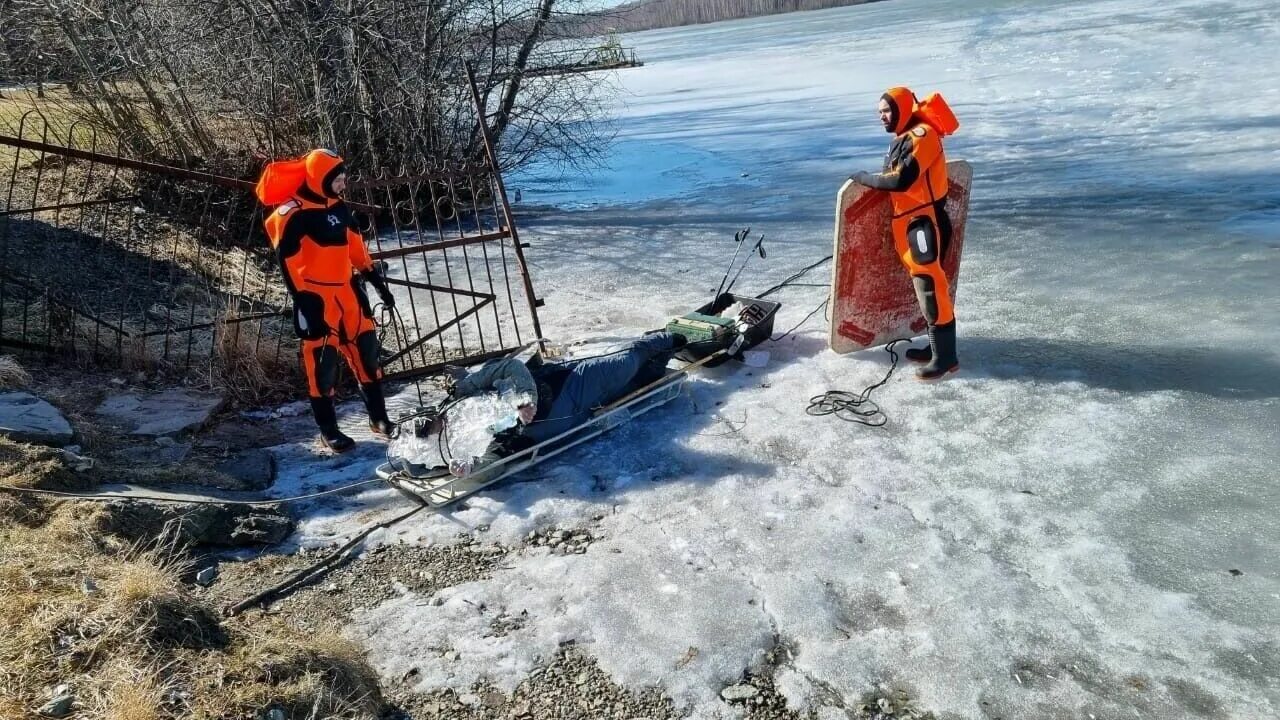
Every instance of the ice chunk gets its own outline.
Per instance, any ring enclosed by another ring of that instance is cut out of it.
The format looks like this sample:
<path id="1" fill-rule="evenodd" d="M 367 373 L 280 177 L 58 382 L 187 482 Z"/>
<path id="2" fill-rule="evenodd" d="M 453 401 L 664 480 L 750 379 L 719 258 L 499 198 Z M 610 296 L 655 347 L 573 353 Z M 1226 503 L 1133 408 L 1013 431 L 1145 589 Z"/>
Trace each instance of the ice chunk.
<path id="1" fill-rule="evenodd" d="M 482 455 L 491 443 L 495 434 L 515 426 L 518 421 L 516 410 L 519 406 L 532 402 L 532 398 L 527 394 L 507 392 L 502 394 L 490 393 L 462 399 L 445 411 L 444 439 L 442 443 L 445 460 L 456 459 L 466 461 Z"/>
<path id="2" fill-rule="evenodd" d="M 435 434 L 422 437 L 411 431 L 403 431 L 389 443 L 388 453 L 391 458 L 404 460 L 411 463 L 433 467 L 447 464 L 441 453 L 439 436 Z"/>

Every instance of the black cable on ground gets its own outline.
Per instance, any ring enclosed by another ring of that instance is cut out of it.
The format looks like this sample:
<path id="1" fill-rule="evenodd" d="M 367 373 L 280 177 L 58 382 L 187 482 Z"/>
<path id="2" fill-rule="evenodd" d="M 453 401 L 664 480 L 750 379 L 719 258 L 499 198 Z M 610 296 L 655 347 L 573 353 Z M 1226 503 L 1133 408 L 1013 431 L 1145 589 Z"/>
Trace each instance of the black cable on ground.
<path id="1" fill-rule="evenodd" d="M 825 300 L 812 311 L 799 323 L 779 336 L 771 337 L 770 340 L 774 342 L 778 342 L 793 333 L 806 323 L 815 315 L 829 304 L 829 300 Z"/>
<path id="2" fill-rule="evenodd" d="M 878 405 L 870 399 L 871 393 L 886 384 L 893 374 L 898 364 L 899 356 L 894 347 L 898 343 L 908 341 L 902 338 L 891 341 L 884 347 L 891 357 L 891 365 L 885 376 L 879 381 L 867 387 L 858 394 L 842 390 L 829 390 L 822 394 L 810 398 L 806 414 L 816 416 L 832 415 L 844 421 L 874 427 L 882 427 L 888 423 L 888 417 Z"/>
<path id="3" fill-rule="evenodd" d="M 186 504 L 233 505 L 263 506 L 284 504 L 343 492 L 352 488 L 380 482 L 377 478 L 348 484 L 322 491 L 302 495 L 271 499 L 248 500 L 202 498 L 184 498 L 137 494 L 123 494 L 111 495 L 92 493 L 80 493 L 33 488 L 28 488 L 0 485 L 0 491 L 22 494 L 35 494 L 102 502 L 120 500 L 164 502 Z"/>
<path id="4" fill-rule="evenodd" d="M 790 276 L 780 283 L 756 295 L 755 298 L 762 299 L 775 292 L 785 287 L 792 285 L 794 281 L 798 279 L 810 271 L 831 260 L 833 256 L 829 255 L 824 258 L 804 268 Z"/>
<path id="5" fill-rule="evenodd" d="M 336 565 L 338 560 L 342 559 L 348 551 L 364 540 L 369 535 L 377 530 L 390 527 L 428 508 L 427 504 L 423 503 L 413 509 L 382 522 L 373 525 L 362 531 L 342 546 L 322 559 L 295 573 L 279 583 L 263 590 L 241 601 L 228 606 L 223 610 L 224 616 L 231 617 L 255 605 L 265 604 L 279 596 L 317 579 Z"/>

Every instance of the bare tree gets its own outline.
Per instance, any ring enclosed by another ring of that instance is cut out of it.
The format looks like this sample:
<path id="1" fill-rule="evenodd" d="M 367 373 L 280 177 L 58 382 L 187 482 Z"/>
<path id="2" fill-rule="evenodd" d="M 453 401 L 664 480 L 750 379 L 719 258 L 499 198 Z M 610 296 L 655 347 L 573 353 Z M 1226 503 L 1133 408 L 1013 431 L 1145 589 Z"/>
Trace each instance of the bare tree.
<path id="1" fill-rule="evenodd" d="M 321 145 L 340 149 L 356 167 L 416 170 L 444 162 L 469 162 L 479 158 L 478 129 L 465 83 L 464 62 L 478 68 L 487 124 L 508 166 L 547 157 L 556 162 L 582 163 L 596 157 L 607 131 L 602 112 L 612 86 L 598 75 L 536 76 L 532 73 L 546 53 L 574 49 L 575 43 L 546 32 L 564 0 L 75 0 L 0 0 L 6 10 L 5 48 L 26 48 L 36 43 L 37 31 L 54 36 L 65 65 L 57 79 L 73 83 L 81 95 L 67 110 L 118 136 L 132 154 L 247 174 L 264 160 Z M 10 15 L 23 20 L 15 31 L 6 22 Z M 4 76 L 17 65 L 8 51 Z"/>

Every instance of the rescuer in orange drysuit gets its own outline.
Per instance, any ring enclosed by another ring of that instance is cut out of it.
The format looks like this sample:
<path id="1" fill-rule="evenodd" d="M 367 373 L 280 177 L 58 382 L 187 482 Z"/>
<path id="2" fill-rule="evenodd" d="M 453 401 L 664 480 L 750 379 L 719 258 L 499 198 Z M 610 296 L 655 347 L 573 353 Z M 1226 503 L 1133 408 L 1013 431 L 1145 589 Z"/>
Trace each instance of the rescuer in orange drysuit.
<path id="1" fill-rule="evenodd" d="M 339 430 L 333 402 L 340 353 L 357 378 L 367 408 L 371 431 L 378 435 L 389 436 L 394 428 L 388 417 L 381 383 L 380 348 L 370 303 L 354 271 L 376 289 L 383 303 L 394 307 L 394 298 L 373 262 L 350 211 L 340 197 L 346 185 L 345 164 L 333 151 L 317 149 L 298 159 L 272 162 L 265 168 L 255 190 L 262 203 L 273 208 L 263 223 L 279 262 L 292 303 L 295 332 L 301 341 L 300 360 L 307 380 L 311 406 L 324 444 L 336 453 L 352 448 L 354 441 Z"/>
<path id="2" fill-rule="evenodd" d="M 956 331 L 949 284 L 941 265 L 951 238 L 951 223 L 945 208 L 948 185 L 945 152 L 940 138 L 958 129 L 958 123 L 940 95 L 931 95 L 921 102 L 906 87 L 894 87 L 885 92 L 878 104 L 878 113 L 886 131 L 895 135 L 880 173 L 859 172 L 849 178 L 860 184 L 890 192 L 892 212 L 891 229 L 896 251 L 911 277 L 923 315 L 928 324 L 929 349 L 907 349 L 906 358 L 927 364 L 916 373 L 920 379 L 936 379 L 959 368 L 955 345 Z"/>

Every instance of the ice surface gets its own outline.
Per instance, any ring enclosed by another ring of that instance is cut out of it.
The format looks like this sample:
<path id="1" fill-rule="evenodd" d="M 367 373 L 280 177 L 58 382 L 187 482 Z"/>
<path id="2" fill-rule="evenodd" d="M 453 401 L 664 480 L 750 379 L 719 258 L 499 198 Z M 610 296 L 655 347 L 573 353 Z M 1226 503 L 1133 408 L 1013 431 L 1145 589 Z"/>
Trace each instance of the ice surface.
<path id="1" fill-rule="evenodd" d="M 563 183 L 557 203 L 590 209 L 544 213 L 523 228 L 547 334 L 555 339 L 637 335 L 710 300 L 744 224 L 770 237 L 769 260 L 750 267 L 738 286 L 747 295 L 830 253 L 834 192 L 848 173 L 877 165 L 887 143 L 871 111 L 883 87 L 900 83 L 945 92 L 963 124 L 947 149 L 975 166 L 975 187 L 957 310 L 962 373 L 941 385 L 916 384 L 902 367 L 874 396 L 891 418 L 879 431 L 804 414 L 807 398 L 832 388 L 861 390 L 889 370 L 882 350 L 837 357 L 826 350 L 822 314 L 769 350 L 765 368 L 729 364 L 700 374 L 683 397 L 446 514 L 423 516 L 374 536 L 373 542 L 447 543 L 484 525 L 483 541 L 517 545 L 531 528 L 589 526 L 599 539 L 585 556 L 557 557 L 535 548 L 511 554 L 490 579 L 443 590 L 433 600 L 409 594 L 358 613 L 351 630 L 388 678 L 419 667 L 421 688 L 466 687 L 481 677 L 510 688 L 568 638 L 584 646 L 617 681 L 637 687 L 657 683 L 694 717 L 734 716 L 715 695 L 781 641 L 794 651 L 776 681 L 793 706 L 837 718 L 832 692 L 852 701 L 878 683 L 902 687 L 944 718 L 1273 718 L 1280 715 L 1280 298 L 1274 228 L 1280 197 L 1280 6 L 1272 2 L 895 2 L 629 36 L 648 65 L 619 74 L 621 167 Z M 407 506 L 395 491 L 379 487 L 313 504 L 302 515 L 297 543 L 332 543 Z M 280 447 L 280 494 L 367 479 L 381 448 L 365 441 L 351 456 L 319 462 L 300 445 Z M 822 287 L 783 289 L 777 333 L 801 321 L 825 296 Z M 494 617 L 529 611 L 524 625 L 503 635 L 488 631 Z M 635 158 L 655 146 L 651 166 Z M 825 267 L 804 280 L 826 282 Z"/>

